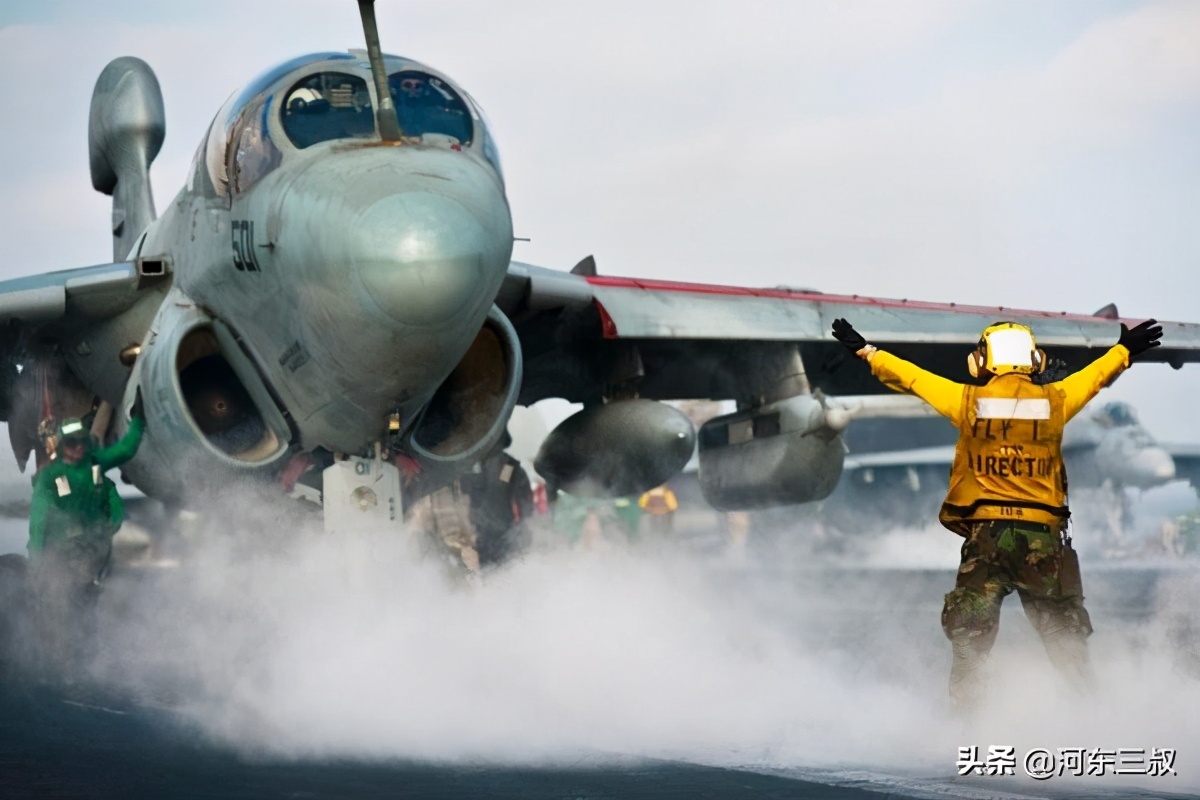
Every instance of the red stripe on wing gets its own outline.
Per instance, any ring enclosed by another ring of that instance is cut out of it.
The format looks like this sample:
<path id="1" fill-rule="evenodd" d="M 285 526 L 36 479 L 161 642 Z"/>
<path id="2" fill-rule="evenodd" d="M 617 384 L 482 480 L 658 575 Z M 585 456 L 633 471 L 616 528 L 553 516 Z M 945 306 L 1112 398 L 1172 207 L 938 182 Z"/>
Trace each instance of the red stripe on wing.
<path id="1" fill-rule="evenodd" d="M 607 276 L 590 276 L 585 279 L 591 285 L 608 287 L 638 289 L 652 291 L 760 297 L 789 300 L 846 304 L 879 307 L 891 307 L 990 315 L 1000 313 L 1018 316 L 1067 319 L 1094 322 L 1099 318 L 1092 315 L 1019 309 L 999 306 L 993 307 L 951 303 L 940 303 L 902 299 L 877 298 L 854 295 L 839 295 L 795 290 L 755 288 Z"/>

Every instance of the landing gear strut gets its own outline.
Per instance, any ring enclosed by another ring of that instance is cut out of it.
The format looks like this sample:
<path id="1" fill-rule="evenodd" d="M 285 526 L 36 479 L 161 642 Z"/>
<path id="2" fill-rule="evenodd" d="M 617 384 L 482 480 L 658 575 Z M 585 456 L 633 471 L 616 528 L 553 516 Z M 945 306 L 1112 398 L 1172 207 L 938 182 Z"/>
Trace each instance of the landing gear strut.
<path id="1" fill-rule="evenodd" d="M 381 448 L 377 443 L 375 457 L 340 456 L 323 471 L 323 491 L 324 529 L 330 533 L 351 533 L 368 529 L 376 530 L 399 527 L 403 520 L 400 471 L 396 466 L 382 459 Z"/>

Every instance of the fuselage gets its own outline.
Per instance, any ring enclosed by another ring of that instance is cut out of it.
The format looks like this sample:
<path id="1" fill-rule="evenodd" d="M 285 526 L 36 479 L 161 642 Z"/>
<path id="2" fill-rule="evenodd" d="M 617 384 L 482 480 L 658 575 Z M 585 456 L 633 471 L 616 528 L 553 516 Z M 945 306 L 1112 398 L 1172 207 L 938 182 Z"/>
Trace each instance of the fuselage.
<path id="1" fill-rule="evenodd" d="M 186 186 L 148 231 L 139 254 L 170 256 L 174 270 L 173 302 L 192 302 L 230 330 L 298 435 L 300 447 L 354 452 L 379 439 L 390 414 L 409 424 L 466 352 L 485 321 L 511 258 L 511 219 L 494 143 L 475 102 L 442 75 L 416 63 L 390 56 L 385 61 L 404 139 L 401 143 L 383 143 L 375 128 L 376 96 L 365 54 L 322 54 L 299 58 L 265 73 L 224 104 L 199 148 Z"/>
<path id="2" fill-rule="evenodd" d="M 1139 422 L 1132 408 L 1125 403 L 1114 400 L 1093 411 L 1085 411 L 1067 426 L 1064 437 L 1064 449 L 1067 454 L 1069 473 L 1073 487 L 1108 486 L 1147 489 L 1162 485 L 1175 478 L 1175 465 L 1172 457 Z"/>

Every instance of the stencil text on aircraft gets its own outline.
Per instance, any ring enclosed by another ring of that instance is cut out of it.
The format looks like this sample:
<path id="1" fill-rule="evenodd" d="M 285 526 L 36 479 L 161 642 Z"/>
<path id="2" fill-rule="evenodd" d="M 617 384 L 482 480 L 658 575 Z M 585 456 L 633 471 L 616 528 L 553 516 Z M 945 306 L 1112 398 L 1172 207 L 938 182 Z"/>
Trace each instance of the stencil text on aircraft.
<path id="1" fill-rule="evenodd" d="M 254 222 L 249 220 L 232 220 L 231 237 L 234 267 L 239 271 L 255 272 L 261 271 L 256 257 L 254 241 Z"/>

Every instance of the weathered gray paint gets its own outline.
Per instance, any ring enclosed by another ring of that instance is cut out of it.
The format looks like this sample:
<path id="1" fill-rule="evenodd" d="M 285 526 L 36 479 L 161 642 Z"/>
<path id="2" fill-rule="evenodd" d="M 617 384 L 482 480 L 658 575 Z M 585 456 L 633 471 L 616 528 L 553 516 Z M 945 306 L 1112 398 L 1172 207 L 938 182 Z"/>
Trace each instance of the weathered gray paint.
<path id="1" fill-rule="evenodd" d="M 712 418 L 701 427 L 698 455 L 698 479 L 705 498 L 714 508 L 725 511 L 810 502 L 825 498 L 835 488 L 842 473 L 844 449 L 839 429 L 830 425 L 826 407 L 816 397 L 801 395 L 766 403 L 761 407 Z M 768 417 L 772 423 L 767 431 L 760 430 L 756 422 Z M 714 433 L 721 433 L 716 445 L 709 441 Z"/>
<path id="2" fill-rule="evenodd" d="M 637 495 L 663 484 L 682 469 L 694 452 L 696 439 L 694 427 L 687 416 L 673 407 L 650 400 L 633 398 L 620 400 L 583 409 L 560 423 L 544 440 L 534 460 L 535 469 L 556 489 L 562 489 L 573 495 L 589 497 Z"/>
<path id="3" fill-rule="evenodd" d="M 658 288 L 652 283 L 650 288 L 592 285 L 593 296 L 609 315 L 620 338 L 740 339 L 750 341 L 830 341 L 832 320 L 846 317 L 869 341 L 881 344 L 904 342 L 975 345 L 983 328 L 996 320 L 1012 320 L 1032 327 L 1040 345 L 1090 348 L 1114 345 L 1119 335 L 1119 321 L 1086 316 L 995 307 L 955 306 L 882 299 L 767 290 L 760 296 L 749 290 L 730 287 L 729 292 Z M 1200 324 L 1165 321 L 1162 345 L 1148 360 L 1200 360 Z"/>
<path id="4" fill-rule="evenodd" d="M 180 345 L 189 334 L 198 329 L 219 327 L 220 323 L 176 287 L 169 292 L 144 339 L 142 352 L 135 364 L 121 406 L 126 407 L 132 403 L 135 390 L 140 387 L 152 437 L 134 460 L 128 463 L 123 471 L 140 487 L 151 487 L 155 496 L 182 505 L 190 494 L 214 492 L 253 473 L 269 472 L 287 450 L 290 436 L 286 423 L 274 408 L 260 378 L 226 333 L 217 331 L 222 353 L 266 416 L 266 422 L 278 441 L 276 445 L 252 460 L 234 458 L 204 443 L 204 436 L 187 409 L 180 382 L 176 360 Z"/>
<path id="5" fill-rule="evenodd" d="M 165 137 L 165 115 L 160 87 L 152 69 L 142 60 L 132 57 L 121 57 L 110 62 L 101 73 L 94 88 L 89 117 L 89 155 L 93 186 L 96 190 L 113 197 L 112 225 L 114 262 L 127 258 L 136 239 L 155 217 L 155 212 L 148 169 L 158 153 Z"/>
<path id="6" fill-rule="evenodd" d="M 201 479 L 214 484 L 246 471 L 270 474 L 289 447 L 356 452 L 381 438 L 389 412 L 410 424 L 470 345 L 492 308 L 511 256 L 511 220 L 501 178 L 484 152 L 488 132 L 480 124 L 474 147 L 452 148 L 445 137 L 382 147 L 378 139 L 330 141 L 299 150 L 291 147 L 274 106 L 266 129 L 282 155 L 277 168 L 249 190 L 231 198 L 209 176 L 204 142 L 190 181 L 155 222 L 150 194 L 138 184 L 161 141 L 161 105 L 152 71 L 137 59 L 118 59 L 100 76 L 93 105 L 90 144 L 95 187 L 111 194 L 125 224 L 113 247 L 171 263 L 171 273 L 155 280 L 139 277 L 135 263 L 76 270 L 0 283 L 0 318 L 40 324 L 39 335 L 59 338 L 75 372 L 102 397 L 126 409 L 138 384 L 144 387 L 152 424 L 142 452 L 127 470 L 147 492 L 179 499 L 186 483 Z M 222 342 L 225 357 L 280 437 L 280 446 L 251 462 L 230 458 L 208 444 L 183 405 L 174 354 L 190 327 L 227 327 L 233 344 Z M 260 89 L 276 97 L 301 77 L 323 71 L 351 72 L 370 79 L 364 59 L 335 55 L 308 60 Z M 477 449 L 488 450 L 502 433 L 520 382 L 520 346 L 510 325 L 506 337 L 511 353 L 510 393 Z M 254 228 L 253 249 L 257 270 L 234 268 L 233 223 Z M 118 353 L 133 343 L 143 347 L 133 373 L 119 364 Z M 387 56 L 388 70 L 420 69 L 454 83 L 417 63 Z"/>
<path id="7" fill-rule="evenodd" d="M 102 318 L 126 309 L 136 300 L 137 269 L 133 262 L 72 269 L 0 281 L 0 319 L 16 319 L 31 322 L 47 322 L 61 319 L 67 311 L 69 300 L 72 313 L 88 318 Z M 95 314 L 88 313 L 89 302 L 94 305 L 103 297 L 114 303 Z"/>

